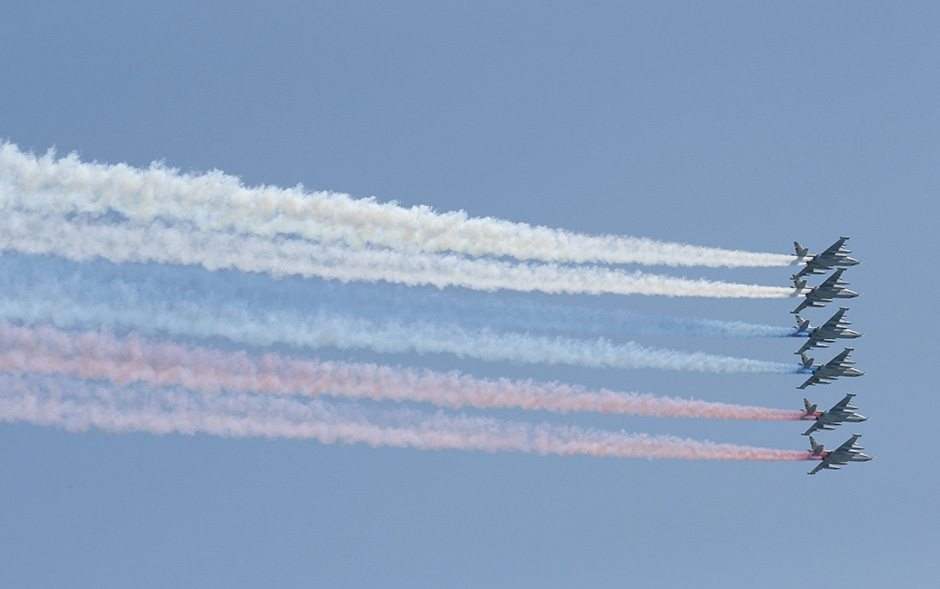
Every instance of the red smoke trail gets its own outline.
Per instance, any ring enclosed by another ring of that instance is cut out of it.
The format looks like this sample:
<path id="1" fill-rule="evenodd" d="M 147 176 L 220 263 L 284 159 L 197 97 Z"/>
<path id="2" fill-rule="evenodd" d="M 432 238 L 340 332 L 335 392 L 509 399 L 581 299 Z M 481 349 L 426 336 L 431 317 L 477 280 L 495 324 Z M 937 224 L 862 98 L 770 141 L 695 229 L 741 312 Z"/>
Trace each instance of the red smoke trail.
<path id="1" fill-rule="evenodd" d="M 239 391 L 283 395 L 331 395 L 379 400 L 428 402 L 442 407 L 515 408 L 561 412 L 577 411 L 667 417 L 743 420 L 787 421 L 801 419 L 802 412 L 750 406 L 690 400 L 605 390 L 593 391 L 567 384 L 526 381 L 478 379 L 454 372 L 446 373 L 359 363 L 326 362 L 296 359 L 269 353 L 259 356 L 170 343 L 154 343 L 134 336 L 122 337 L 97 332 L 71 333 L 47 327 L 33 328 L 15 327 L 0 323 L 0 371 L 67 375 L 88 379 L 106 379 L 118 384 L 141 383 L 156 386 L 177 386 L 204 392 Z"/>
<path id="2" fill-rule="evenodd" d="M 389 412 L 376 419 L 355 408 L 346 408 L 315 400 L 299 401 L 291 398 L 253 395 L 195 395 L 181 390 L 147 391 L 136 387 L 121 389 L 86 382 L 31 376 L 0 375 L 0 422 L 24 422 L 79 431 L 95 428 L 114 432 L 142 431 L 156 434 L 199 433 L 229 437 L 255 437 L 311 439 L 327 444 L 350 443 L 435 450 L 452 449 L 492 452 L 512 451 L 547 455 L 582 455 L 599 457 L 664 459 L 794 461 L 811 459 L 808 452 L 713 443 L 666 436 L 649 436 L 570 427 L 438 414 L 429 415 L 410 411 Z"/>

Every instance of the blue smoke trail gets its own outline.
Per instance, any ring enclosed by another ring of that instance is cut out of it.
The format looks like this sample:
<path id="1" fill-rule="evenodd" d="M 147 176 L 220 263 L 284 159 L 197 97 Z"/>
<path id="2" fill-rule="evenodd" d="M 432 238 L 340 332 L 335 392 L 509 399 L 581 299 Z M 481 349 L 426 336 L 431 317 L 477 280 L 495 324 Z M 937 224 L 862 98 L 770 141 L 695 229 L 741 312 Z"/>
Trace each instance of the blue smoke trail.
<path id="1" fill-rule="evenodd" d="M 70 274 L 41 273 L 38 277 L 34 266 L 20 274 L 4 274 L 0 291 L 0 318 L 31 323 L 49 322 L 63 328 L 106 326 L 110 328 L 223 340 L 258 346 L 282 344 L 300 348 L 368 349 L 382 353 L 442 353 L 485 360 L 617 368 L 650 368 L 718 373 L 783 373 L 795 370 L 790 364 L 642 346 L 634 342 L 615 343 L 603 338 L 585 339 L 473 328 L 439 321 L 404 321 L 382 317 L 381 321 L 327 310 L 302 311 L 246 301 L 259 294 L 250 290 L 246 299 L 217 300 L 218 290 L 194 291 L 190 282 L 178 281 L 179 288 L 148 293 L 137 285 L 108 275 L 96 280 L 77 271 Z"/>
<path id="2" fill-rule="evenodd" d="M 345 284 L 327 281 L 295 278 L 273 280 L 266 276 L 230 271 L 209 272 L 198 268 L 149 264 L 115 264 L 101 260 L 79 264 L 52 257 L 9 253 L 0 255 L 0 273 L 4 278 L 0 288 L 31 292 L 54 291 L 78 301 L 97 302 L 108 296 L 138 296 L 152 300 L 182 299 L 217 307 L 243 306 L 310 314 L 324 312 L 388 318 L 402 323 L 440 321 L 457 324 L 470 329 L 490 329 L 555 334 L 575 333 L 593 336 L 655 335 L 751 338 L 794 337 L 795 328 L 734 321 L 681 318 L 535 301 L 512 293 L 490 294 L 395 285 Z"/>

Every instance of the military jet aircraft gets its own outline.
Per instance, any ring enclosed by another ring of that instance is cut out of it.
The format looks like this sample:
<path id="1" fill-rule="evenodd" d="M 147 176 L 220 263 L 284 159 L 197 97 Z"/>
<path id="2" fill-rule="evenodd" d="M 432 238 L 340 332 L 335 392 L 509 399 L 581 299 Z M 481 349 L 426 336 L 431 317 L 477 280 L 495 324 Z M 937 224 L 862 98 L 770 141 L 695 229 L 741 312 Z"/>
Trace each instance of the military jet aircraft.
<path id="1" fill-rule="evenodd" d="M 803 293 L 805 298 L 791 313 L 797 314 L 807 307 L 822 307 L 836 298 L 855 298 L 859 294 L 846 288 L 848 283 L 841 280 L 845 268 L 840 268 L 819 285 L 804 292 L 806 281 L 795 276 L 793 277 L 794 287 L 798 294 Z"/>
<path id="2" fill-rule="evenodd" d="M 839 470 L 842 466 L 852 462 L 864 462 L 872 460 L 872 457 L 867 455 L 862 452 L 864 448 L 856 444 L 861 434 L 854 434 L 845 442 L 834 450 L 826 451 L 822 444 L 818 444 L 812 436 L 810 436 L 810 456 L 821 460 L 820 464 L 807 473 L 813 475 L 824 469 L 828 469 Z"/>
<path id="3" fill-rule="evenodd" d="M 793 242 L 797 258 L 801 260 L 806 259 L 805 266 L 794 276 L 798 278 L 805 275 L 819 274 L 834 268 L 844 268 L 859 264 L 859 261 L 848 256 L 852 252 L 843 246 L 849 237 L 841 237 L 835 243 L 821 253 L 815 255 L 809 254 L 808 248 L 803 247 L 797 242 Z"/>
<path id="4" fill-rule="evenodd" d="M 809 386 L 817 384 L 828 384 L 832 381 L 842 376 L 849 377 L 855 377 L 863 375 L 864 373 L 853 367 L 854 362 L 848 360 L 848 357 L 855 348 L 846 348 L 842 352 L 825 364 L 812 368 L 814 360 L 808 357 L 804 354 L 801 354 L 801 362 L 803 369 L 812 369 L 812 375 L 802 384 L 796 388 L 803 389 Z"/>
<path id="5" fill-rule="evenodd" d="M 817 405 L 809 403 L 809 400 L 804 398 L 804 405 L 805 411 L 802 419 L 807 420 L 812 419 L 816 422 L 807 430 L 801 435 L 809 435 L 818 430 L 833 430 L 837 426 L 847 422 L 862 422 L 868 418 L 858 413 L 858 408 L 851 404 L 855 394 L 849 393 L 840 401 L 827 411 L 817 411 Z"/>
<path id="6" fill-rule="evenodd" d="M 844 319 L 844 314 L 848 309 L 842 306 L 831 318 L 821 325 L 816 327 L 810 327 L 808 320 L 803 320 L 798 314 L 796 317 L 797 329 L 794 335 L 799 335 L 807 332 L 808 339 L 795 354 L 801 354 L 815 347 L 825 348 L 830 343 L 834 343 L 836 339 L 852 339 L 860 337 L 860 333 L 846 328 L 852 323 Z"/>

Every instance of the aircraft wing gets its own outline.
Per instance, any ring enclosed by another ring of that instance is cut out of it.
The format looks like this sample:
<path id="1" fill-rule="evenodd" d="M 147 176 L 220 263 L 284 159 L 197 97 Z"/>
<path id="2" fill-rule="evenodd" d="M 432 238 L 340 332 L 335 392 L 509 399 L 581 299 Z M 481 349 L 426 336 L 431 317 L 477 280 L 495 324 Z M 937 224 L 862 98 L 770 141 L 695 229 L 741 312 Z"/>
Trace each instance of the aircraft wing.
<path id="1" fill-rule="evenodd" d="M 840 237 L 837 241 L 825 250 L 819 254 L 819 257 L 828 256 L 833 256 L 839 253 L 848 238 L 844 237 Z"/>
<path id="2" fill-rule="evenodd" d="M 828 466 L 829 462 L 829 458 L 827 457 L 822 459 L 819 464 L 814 467 L 808 474 L 814 475 Z"/>
<path id="3" fill-rule="evenodd" d="M 850 453 L 854 448 L 855 444 L 861 436 L 858 434 L 853 434 L 849 439 L 837 448 L 831 452 L 827 457 L 828 458 L 835 455 L 845 455 Z"/>
<path id="4" fill-rule="evenodd" d="M 815 340 L 811 335 L 810 338 L 797 350 L 796 354 L 804 353 L 809 350 L 815 346 L 818 340 Z"/>
<path id="5" fill-rule="evenodd" d="M 836 313 L 819 328 L 821 331 L 830 330 L 835 331 L 839 326 L 842 320 L 847 309 L 843 307 L 839 309 Z"/>
<path id="6" fill-rule="evenodd" d="M 845 395 L 845 397 L 833 406 L 828 412 L 833 414 L 838 413 L 844 413 L 847 411 L 847 407 L 851 402 L 855 395 L 851 393 Z"/>
<path id="7" fill-rule="evenodd" d="M 802 435 L 810 435 L 816 431 L 821 430 L 822 428 L 819 421 L 815 421 Z"/>
<path id="8" fill-rule="evenodd" d="M 840 268 L 827 278 L 824 282 L 820 284 L 818 288 L 820 292 L 837 288 L 837 284 L 841 279 L 841 277 L 845 270 L 844 268 Z"/>
<path id="9" fill-rule="evenodd" d="M 852 348 L 846 348 L 839 354 L 826 363 L 826 368 L 838 368 L 842 367 L 852 350 Z"/>
<path id="10" fill-rule="evenodd" d="M 809 386 L 817 384 L 821 382 L 819 378 L 816 374 L 813 374 L 802 384 L 797 389 L 804 389 Z"/>
<path id="11" fill-rule="evenodd" d="M 797 314 L 806 308 L 812 306 L 813 301 L 808 298 L 804 298 L 804 300 L 799 304 L 797 308 L 790 312 L 793 314 Z"/>

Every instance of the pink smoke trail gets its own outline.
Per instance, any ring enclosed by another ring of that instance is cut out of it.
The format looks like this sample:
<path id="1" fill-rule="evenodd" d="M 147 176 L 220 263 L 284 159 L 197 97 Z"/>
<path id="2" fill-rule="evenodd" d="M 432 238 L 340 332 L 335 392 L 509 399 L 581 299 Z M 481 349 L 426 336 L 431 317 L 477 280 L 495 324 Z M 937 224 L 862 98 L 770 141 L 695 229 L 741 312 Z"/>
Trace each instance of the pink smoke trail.
<path id="1" fill-rule="evenodd" d="M 120 389 L 84 382 L 32 376 L 0 375 L 0 422 L 25 422 L 81 432 L 93 428 L 115 432 L 139 431 L 157 434 L 207 434 L 228 437 L 260 437 L 316 440 L 325 444 L 341 443 L 434 450 L 453 449 L 492 452 L 508 451 L 550 455 L 662 459 L 794 461 L 811 459 L 808 452 L 722 444 L 665 436 L 620 433 L 571 427 L 436 414 L 430 415 L 408 411 L 390 412 L 378 420 L 358 410 L 313 400 L 302 402 L 291 398 L 249 395 L 193 395 L 182 390 L 152 391 L 135 388 Z"/>
<path id="2" fill-rule="evenodd" d="M 577 411 L 662 417 L 778 421 L 799 420 L 803 414 L 795 411 L 600 390 L 594 391 L 561 383 L 478 379 L 455 372 L 445 373 L 360 363 L 325 362 L 296 359 L 269 353 L 259 356 L 170 343 L 153 343 L 135 336 L 119 337 L 102 332 L 72 333 L 48 327 L 26 328 L 0 323 L 0 371 L 46 374 L 63 374 L 86 379 L 106 379 L 119 384 L 142 383 L 155 386 L 178 386 L 202 392 L 240 391 L 282 395 L 300 394 L 312 396 L 327 395 L 383 400 L 427 402 L 441 407 L 516 408 L 564 413 Z"/>

